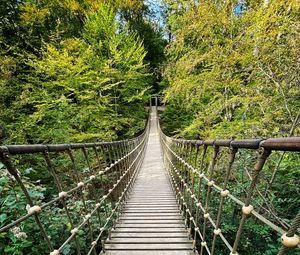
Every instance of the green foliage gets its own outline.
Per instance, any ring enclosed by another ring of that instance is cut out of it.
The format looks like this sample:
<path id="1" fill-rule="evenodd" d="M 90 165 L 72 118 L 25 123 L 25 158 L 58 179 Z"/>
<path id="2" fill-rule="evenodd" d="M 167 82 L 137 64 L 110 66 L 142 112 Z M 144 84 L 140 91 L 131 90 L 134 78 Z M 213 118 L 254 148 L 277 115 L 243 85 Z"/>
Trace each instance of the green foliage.
<path id="1" fill-rule="evenodd" d="M 16 55 L 16 51 L 12 50 L 6 42 L 7 51 L 2 53 L 1 84 L 1 104 L 6 110 L 0 113 L 0 124 L 11 137 L 5 142 L 14 143 L 43 143 L 76 142 L 102 140 L 111 140 L 124 137 L 131 137 L 143 129 L 146 115 L 144 105 L 148 100 L 151 77 L 144 62 L 146 52 L 142 43 L 138 41 L 135 35 L 126 29 L 119 31 L 119 24 L 116 18 L 116 10 L 107 5 L 100 4 L 96 11 L 86 12 L 84 22 L 81 26 L 82 33 L 68 38 L 63 37 L 58 33 L 59 39 L 42 40 L 39 52 L 26 52 Z M 41 19 L 46 22 L 46 18 L 39 18 L 40 15 L 45 15 L 41 9 L 31 3 L 20 6 L 21 18 L 26 24 Z M 84 11 L 77 2 L 73 1 L 72 8 L 64 2 L 60 3 L 53 1 L 46 6 L 50 12 L 55 8 L 67 10 L 75 15 L 79 10 Z M 18 65 L 22 70 L 16 70 L 16 64 L 19 59 L 22 63 Z M 70 33 L 74 32 L 68 25 L 64 27 Z M 31 17 L 32 21 L 24 21 Z M 32 16 L 38 16 L 32 20 Z"/>
<path id="2" fill-rule="evenodd" d="M 167 87 L 164 99 L 167 105 L 163 114 L 165 131 L 172 135 L 188 138 L 214 139 L 219 138 L 248 138 L 286 136 L 299 134 L 300 99 L 299 80 L 299 23 L 300 3 L 295 0 L 277 0 L 261 2 L 256 0 L 247 1 L 241 14 L 235 10 L 241 1 L 209 1 L 165 0 L 169 10 L 167 14 L 170 42 L 165 51 L 166 41 L 161 30 L 151 17 L 151 12 L 142 0 L 82 0 L 58 0 L 24 1 L 2 0 L 0 7 L 0 143 L 50 143 L 81 142 L 127 138 L 140 133 L 144 126 L 146 117 L 145 106 L 151 91 L 157 93 L 161 87 Z M 299 158 L 293 155 L 284 155 L 276 176 L 276 182 L 270 183 L 280 155 L 274 154 L 274 158 L 268 162 L 263 172 L 262 182 L 257 188 L 266 191 L 267 203 L 284 223 L 289 223 L 299 208 L 299 183 Z M 19 228 L 0 236 L 0 254 L 39 254 L 45 245 L 34 221 L 30 219 L 20 224 Z M 53 187 L 51 176 L 37 158 L 20 159 L 22 177 L 34 201 L 39 204 L 52 198 L 58 191 Z M 26 212 L 26 202 L 20 189 L 0 164 L 0 227 Z M 246 226 L 239 250 L 241 254 L 275 254 L 278 250 L 277 235 L 266 226 L 251 220 Z M 43 222 L 51 234 L 54 247 L 61 244 L 61 236 L 66 240 L 71 227 L 60 206 L 44 211 Z M 229 182 L 230 191 L 239 197 L 244 197 L 249 183 L 246 173 L 257 155 L 242 152 Z M 222 231 L 233 242 L 238 224 L 236 217 L 240 212 L 236 206 L 230 205 L 224 208 Z M 65 186 L 71 186 L 70 167 L 64 158 L 53 160 Z M 82 210 L 83 204 L 72 198 L 68 205 L 73 216 Z M 253 204 L 261 209 L 266 205 L 265 200 L 256 195 Z M 99 189 L 103 193 L 114 176 L 102 178 L 104 183 Z M 76 248 L 73 244 L 65 247 L 62 254 L 73 254 Z M 86 252 L 86 241 L 82 231 L 77 239 Z M 158 86 L 161 77 L 161 63 L 166 60 L 164 79 Z M 87 174 L 85 163 L 78 163 L 83 175 Z M 224 170 L 227 161 L 220 160 L 218 168 Z M 221 180 L 223 171 L 218 171 L 214 179 Z M 204 159 L 205 170 L 209 164 L 209 159 Z M 92 203 L 91 197 L 86 197 L 87 204 Z M 83 157 L 75 154 L 76 160 Z M 262 211 L 268 217 L 270 212 Z M 216 245 L 222 247 L 222 241 Z M 106 207 L 112 206 L 109 202 Z"/>
<path id="3" fill-rule="evenodd" d="M 138 0 L 133 0 L 131 1 L 122 1 L 120 15 L 122 22 L 127 25 L 130 31 L 136 33 L 140 42 L 142 42 L 146 50 L 145 61 L 149 66 L 152 73 L 154 74 L 153 79 L 153 87 L 152 92 L 157 93 L 161 92 L 162 87 L 160 84 L 161 78 L 161 66 L 166 58 L 164 50 L 167 43 L 166 39 L 164 38 L 163 31 L 159 23 L 160 15 L 156 13 L 158 6 L 156 6 L 155 10 L 151 9 L 146 3 L 146 1 Z"/>
<path id="4" fill-rule="evenodd" d="M 196 173 L 188 167 L 183 166 L 182 162 L 175 159 L 173 162 L 176 168 L 185 179 L 191 191 L 197 196 L 203 207 L 207 207 L 207 211 L 214 222 L 218 221 L 217 220 L 221 202 L 222 204 L 220 223 L 220 228 L 224 236 L 231 246 L 234 243 L 242 216 L 242 206 L 233 199 L 228 197 L 221 201 L 219 190 L 213 188 L 208 194 L 207 180 L 199 177 L 199 172 L 203 173 L 211 179 L 215 181 L 215 184 L 224 190 L 225 186 L 224 181 L 227 175 L 227 171 L 229 163 L 229 155 L 230 149 L 221 146 L 217 156 L 216 164 L 214 165 L 214 169 L 211 173 L 213 151 L 215 148 L 211 146 L 207 147 L 205 155 L 203 159 L 203 146 L 196 147 L 188 143 L 179 145 L 175 143 L 170 142 L 171 148 L 191 166 L 195 166 Z M 299 179 L 299 163 L 300 158 L 298 154 L 294 152 L 286 152 L 283 158 L 281 166 L 278 175 L 271 188 L 269 186 L 272 173 L 278 162 L 280 156 L 280 152 L 272 152 L 259 176 L 259 179 L 252 195 L 250 204 L 254 207 L 255 211 L 285 231 L 287 231 L 289 225 L 298 213 L 300 203 L 299 194 L 300 190 Z M 251 255 L 252 254 L 277 254 L 281 246 L 281 234 L 274 230 L 260 219 L 253 215 L 247 218 L 242 233 L 237 250 L 239 254 Z M 244 202 L 249 193 L 249 189 L 253 179 L 259 151 L 240 148 L 237 153 L 230 172 L 226 186 L 232 196 Z M 216 238 L 215 252 L 219 255 L 224 255 L 228 254 L 228 248 L 221 238 Z M 196 213 L 196 203 L 191 198 L 190 192 L 182 192 L 189 209 L 193 214 L 194 220 Z M 205 240 L 210 248 L 212 246 L 214 225 L 207 221 L 206 226 L 206 235 Z M 203 226 L 204 218 L 201 209 L 197 216 L 198 222 L 197 226 Z M 290 249 L 286 254 L 298 254 L 300 249 Z M 200 249 L 201 237 L 197 235 L 198 247 Z"/>
<path id="5" fill-rule="evenodd" d="M 128 21 L 120 18 L 121 12 L 129 8 L 138 13 L 144 4 L 138 0 L 128 1 L 80 0 L 43 0 L 39 1 L 27 0 L 22 1 L 4 0 L 0 5 L 0 144 L 49 143 L 94 142 L 98 140 L 114 140 L 134 137 L 144 129 L 147 116 L 145 108 L 154 81 L 153 66 L 158 66 L 158 58 L 147 59 L 150 54 L 147 50 L 156 50 L 147 46 L 136 27 L 130 26 Z M 16 157 L 15 162 L 21 177 L 35 204 L 41 205 L 50 201 L 57 196 L 58 190 L 40 154 L 32 156 Z M 16 227 L 0 235 L 0 254 L 32 255 L 49 253 L 46 244 L 34 219 L 30 217 Z M 0 228 L 26 214 L 27 202 L 19 186 L 0 163 Z M 42 223 L 50 236 L 53 247 L 58 247 L 69 237 L 71 226 L 61 203 L 45 208 L 40 215 Z M 76 192 L 66 203 L 73 222 L 76 227 L 82 220 L 81 216 L 86 214 L 85 209 L 90 212 L 95 202 L 94 187 L 88 186 L 88 192 L 84 193 L 85 206 L 79 199 L 81 195 Z M 64 190 L 68 190 L 78 184 L 73 180 L 72 165 L 65 155 L 56 155 L 52 160 Z M 94 182 L 99 197 L 104 195 L 119 176 L 114 172 Z M 81 151 L 76 151 L 74 155 L 79 174 L 88 178 L 90 172 Z M 88 251 L 91 238 L 86 236 L 89 231 L 86 226 L 76 237 L 85 255 Z M 106 167 L 108 163 L 104 160 L 117 152 L 104 152 L 110 154 L 100 156 L 102 166 L 98 166 L 94 156 L 89 158 L 93 174 Z M 143 26 L 154 38 L 150 38 L 162 52 L 164 47 L 160 44 L 161 34 L 152 29 L 153 24 L 144 22 Z M 103 223 L 113 205 L 113 197 L 100 208 L 99 217 Z M 64 247 L 61 254 L 76 254 L 76 249 L 74 241 Z M 90 222 L 95 236 L 99 234 L 99 221 L 91 217 Z M 102 238 L 107 236 L 106 229 Z M 101 246 L 100 241 L 97 250 Z"/>
<path id="6" fill-rule="evenodd" d="M 177 1 L 165 0 L 168 6 L 167 25 L 172 39 L 166 50 L 167 61 L 164 70 L 163 84 L 167 86 L 164 96 L 166 106 L 162 114 L 164 131 L 170 135 L 191 139 L 261 138 L 295 136 L 300 134 L 299 122 L 300 118 L 299 59 L 299 19 L 300 1 L 275 0 L 271 1 L 193 1 L 181 0 Z M 263 216 L 285 229 L 299 211 L 299 155 L 288 153 L 284 154 L 273 152 L 262 172 L 251 202 Z M 239 254 L 277 254 L 280 246 L 280 236 L 274 231 L 258 220 L 249 218 L 243 232 L 238 249 Z M 257 155 L 239 150 L 228 184 L 230 193 L 243 200 L 249 187 L 252 172 Z M 221 226 L 222 232 L 229 242 L 233 244 L 239 224 L 240 209 L 226 200 L 222 215 Z M 228 161 L 227 155 L 218 156 L 217 170 L 212 179 L 221 184 L 224 180 L 224 170 Z M 227 248 L 221 240 L 217 241 L 217 254 L 228 254 Z M 209 203 L 209 211 L 213 216 L 219 203 L 213 199 Z M 300 250 L 292 249 L 287 254 L 298 254 Z M 206 170 L 211 156 L 204 162 L 204 171 Z M 210 244 L 212 233 L 208 233 L 206 241 Z M 243 11 L 238 11 L 239 5 L 243 5 Z M 204 190 L 202 198 L 206 199 Z M 204 224 L 201 218 L 199 225 Z"/>
<path id="7" fill-rule="evenodd" d="M 276 0 L 266 6 L 255 1 L 247 1 L 244 13 L 235 13 L 236 1 L 217 2 L 203 1 L 199 4 L 183 1 L 167 1 L 170 10 L 168 14 L 168 25 L 173 36 L 173 40 L 167 48 L 168 61 L 165 68 L 164 76 L 169 86 L 165 93 L 165 100 L 167 107 L 164 116 L 168 121 L 174 114 L 183 120 L 178 126 L 176 121 L 173 126 L 167 123 L 166 129 L 169 133 L 192 138 L 197 135 L 204 139 L 219 138 L 244 137 L 248 138 L 286 136 L 291 133 L 298 134 L 299 128 L 292 127 L 299 113 L 299 69 L 298 65 L 299 39 L 299 29 L 296 28 L 298 23 L 300 6 L 298 1 L 288 1 Z"/>
<path id="8" fill-rule="evenodd" d="M 51 244 L 56 248 L 62 246 L 62 240 L 69 238 L 71 229 L 82 223 L 84 216 L 95 208 L 95 204 L 119 178 L 119 173 L 114 171 L 99 178 L 97 178 L 82 191 L 71 192 L 65 201 L 73 226 L 72 226 L 61 201 L 57 201 L 43 208 L 42 212 L 39 217 L 46 232 L 50 237 Z M 45 165 L 43 155 L 25 155 L 14 157 L 14 163 L 18 168 L 19 174 L 34 204 L 42 206 L 56 198 L 59 191 L 55 181 L 49 170 Z M 32 255 L 49 254 L 47 245 L 35 220 L 32 216 L 14 227 L 0 234 L 0 254 L 27 254 Z M 0 163 L 0 228 L 14 221 L 18 218 L 27 214 L 28 202 L 21 188 L 14 178 L 9 174 L 4 165 Z M 80 245 L 81 252 L 86 254 L 90 248 L 91 238 L 91 231 L 94 238 L 99 234 L 99 223 L 104 224 L 114 206 L 116 197 L 110 196 L 106 201 L 102 203 L 98 213 L 93 215 L 88 224 L 81 228 L 75 239 L 77 240 Z M 76 171 L 80 180 L 87 179 L 91 175 L 95 175 L 99 173 L 99 169 L 104 169 L 108 163 L 104 158 L 110 158 L 105 154 L 120 153 L 120 148 L 114 148 L 114 152 L 107 150 L 98 150 L 99 161 L 95 158 L 95 154 L 93 150 L 87 149 L 87 154 L 91 168 L 89 168 L 84 155 L 81 150 L 77 150 L 73 151 Z M 66 153 L 50 153 L 50 157 L 63 190 L 69 190 L 77 186 L 77 179 L 74 175 L 74 169 L 72 163 Z M 62 249 L 62 254 L 77 254 L 76 249 L 75 241 L 73 240 Z M 107 229 L 101 237 L 105 239 L 107 236 Z M 109 222 L 107 228 L 111 226 L 111 222 Z M 94 192 L 97 187 L 97 194 Z"/>

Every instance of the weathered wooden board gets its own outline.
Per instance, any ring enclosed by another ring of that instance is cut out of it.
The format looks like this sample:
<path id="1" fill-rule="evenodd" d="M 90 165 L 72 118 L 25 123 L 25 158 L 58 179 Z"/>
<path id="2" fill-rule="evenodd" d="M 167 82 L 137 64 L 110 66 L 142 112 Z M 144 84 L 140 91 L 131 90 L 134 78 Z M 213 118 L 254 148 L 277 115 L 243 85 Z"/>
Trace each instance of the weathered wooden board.
<path id="1" fill-rule="evenodd" d="M 144 161 L 128 200 L 125 205 L 114 230 L 112 231 L 110 239 L 106 241 L 105 246 L 106 254 L 111 255 L 185 255 L 194 254 L 192 250 L 193 246 L 186 229 L 168 176 L 164 168 L 157 129 L 157 121 L 156 112 L 151 112 L 151 125 L 149 139 Z"/>

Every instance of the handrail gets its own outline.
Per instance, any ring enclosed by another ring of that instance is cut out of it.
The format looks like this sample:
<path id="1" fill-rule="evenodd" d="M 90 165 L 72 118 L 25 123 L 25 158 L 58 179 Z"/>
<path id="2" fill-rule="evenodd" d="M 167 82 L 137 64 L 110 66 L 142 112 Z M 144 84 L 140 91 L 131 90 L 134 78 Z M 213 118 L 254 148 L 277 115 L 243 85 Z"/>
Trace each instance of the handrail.
<path id="1" fill-rule="evenodd" d="M 300 151 L 300 137 L 273 138 L 265 139 L 267 140 L 261 139 L 247 139 L 235 140 L 231 139 L 223 140 L 189 140 L 179 139 L 168 137 L 174 142 L 186 144 L 201 145 L 213 146 L 226 147 L 239 148 L 252 149 L 256 149 L 263 148 L 269 150 L 292 151 Z"/>
<path id="2" fill-rule="evenodd" d="M 77 254 L 81 254 L 82 250 L 80 239 L 78 233 L 87 227 L 87 234 L 84 238 L 88 248 L 87 254 L 99 254 L 101 250 L 104 250 L 104 239 L 109 237 L 111 229 L 114 227 L 116 219 L 122 208 L 139 170 L 143 159 L 147 142 L 149 130 L 149 118 L 145 129 L 142 134 L 132 139 L 109 142 L 83 143 L 71 144 L 45 144 L 23 145 L 10 145 L 0 146 L 0 162 L 2 162 L 9 173 L 15 180 L 21 189 L 26 199 L 28 205 L 27 209 L 27 213 L 16 218 L 12 221 L 0 227 L 0 233 L 8 236 L 8 231 L 17 226 L 29 218 L 33 217 L 44 239 L 50 255 L 56 255 L 60 254 L 66 246 L 74 243 L 74 248 Z M 52 176 L 58 194 L 53 197 L 48 201 L 39 201 L 39 204 L 32 198 L 30 189 L 24 181 L 23 176 L 17 168 L 14 157 L 25 157 L 22 161 L 23 163 L 28 161 L 26 157 L 33 154 L 42 156 L 44 160 L 46 169 Z M 61 243 L 63 244 L 54 243 L 48 231 L 43 223 L 43 212 L 54 207 L 62 207 L 68 223 L 71 227 L 68 238 Z M 67 160 L 70 165 L 69 174 L 72 180 L 68 181 L 67 188 L 63 184 L 63 179 L 57 171 L 56 161 L 58 156 L 62 156 Z M 72 213 L 70 208 L 77 201 L 81 201 L 83 207 L 79 213 Z M 95 191 L 104 186 L 108 185 L 103 194 L 99 193 L 96 196 Z M 91 153 L 93 153 L 93 157 L 91 161 Z M 93 235 L 98 232 L 97 237 Z M 79 158 L 83 158 L 82 162 Z M 75 223 L 81 218 L 78 223 Z"/>
<path id="3" fill-rule="evenodd" d="M 122 140 L 107 142 L 84 143 L 80 143 L 60 144 L 32 144 L 10 145 L 4 145 L 0 146 L 0 152 L 6 150 L 12 155 L 21 154 L 37 153 L 46 151 L 47 150 L 50 152 L 57 152 L 66 151 L 70 149 L 80 149 L 97 147 L 108 146 L 116 146 L 123 143 L 132 143 L 137 139 L 144 136 L 147 129 L 145 129 L 142 134 L 134 138 Z"/>
<path id="4" fill-rule="evenodd" d="M 101 251 L 105 251 L 104 239 L 110 236 L 110 232 L 113 228 L 131 189 L 141 165 L 144 155 L 149 132 L 149 119 L 144 132 L 136 138 L 119 141 L 108 142 L 60 144 L 8 145 L 0 146 L 0 160 L 21 189 L 28 204 L 27 213 L 22 213 L 0 227 L 0 234 L 8 235 L 8 231 L 29 219 L 33 219 L 44 239 L 50 255 L 60 255 L 67 245 L 71 245 L 78 255 L 82 253 L 95 255 Z M 257 188 L 266 164 L 274 151 L 295 152 L 300 152 L 300 137 L 262 139 L 228 140 L 191 140 L 177 139 L 166 136 L 159 126 L 159 130 L 164 162 L 172 183 L 179 204 L 185 218 L 185 222 L 193 239 L 194 252 L 199 251 L 200 255 L 206 253 L 210 255 L 218 254 L 218 237 L 232 255 L 237 255 L 239 250 L 246 223 L 251 216 L 258 221 L 269 227 L 282 236 L 282 244 L 278 254 L 283 255 L 290 249 L 295 248 L 299 245 L 298 228 L 300 224 L 300 213 L 297 214 L 291 224 L 282 221 L 270 210 L 273 220 L 266 216 L 263 205 L 254 206 L 254 194 L 255 190 L 264 199 L 263 193 Z M 44 162 L 43 167 L 44 171 L 51 174 L 57 194 L 41 201 L 36 201 L 31 194 L 31 188 L 18 169 L 23 164 L 33 164 L 30 155 L 34 155 L 35 160 L 42 165 L 41 156 Z M 250 173 L 245 170 L 249 176 L 249 186 L 245 192 L 245 198 L 238 196 L 232 192 L 231 180 L 237 160 L 240 151 L 253 152 L 258 151 L 255 167 Z M 51 237 L 43 219 L 44 214 L 51 208 L 61 208 L 71 228 L 66 239 L 55 243 Z M 234 241 L 230 240 L 222 228 L 222 222 L 224 218 L 224 207 L 228 200 L 241 209 L 241 217 Z M 68 174 L 64 175 L 65 168 L 59 169 L 60 156 L 70 164 L 67 168 Z M 71 209 L 78 200 L 82 203 L 81 211 L 73 213 Z M 221 162 L 227 167 L 218 172 L 218 165 L 223 157 L 229 157 Z M 219 199 L 216 208 L 212 207 L 215 199 Z M 86 247 L 82 247 L 82 243 L 80 238 L 84 238 Z M 78 234 L 82 231 L 87 234 L 83 237 Z M 267 200 L 263 200 L 263 204 L 267 204 Z M 228 156 L 222 152 L 227 152 Z"/>
<path id="5" fill-rule="evenodd" d="M 260 174 L 269 157 L 273 151 L 281 151 L 300 152 L 300 137 L 261 139 L 227 140 L 188 140 L 172 138 L 165 135 L 158 124 L 161 143 L 163 150 L 165 166 L 170 176 L 178 200 L 185 217 L 186 224 L 194 240 L 194 251 L 199 250 L 200 255 L 204 254 L 204 249 L 209 255 L 218 254 L 217 247 L 217 237 L 221 239 L 232 255 L 237 255 L 238 248 L 243 231 L 247 220 L 251 215 L 277 232 L 282 235 L 282 245 L 278 253 L 280 255 L 285 254 L 288 249 L 295 248 L 299 245 L 299 238 L 297 234 L 297 230 L 300 224 L 300 211 L 295 217 L 291 225 L 285 224 L 286 228 L 277 225 L 261 213 L 261 208 L 255 208 L 251 205 L 254 191 L 257 191 L 257 185 L 260 179 Z M 244 199 L 239 198 L 231 194 L 229 185 L 233 167 L 239 150 L 255 151 L 259 151 L 255 166 L 250 177 L 250 185 L 246 192 L 247 194 Z M 227 239 L 221 229 L 222 215 L 226 198 L 229 199 L 237 205 L 241 207 L 241 216 L 238 229 L 233 244 Z M 228 151 L 227 166 L 222 178 L 216 176 L 216 168 L 222 150 Z M 212 213 L 215 209 L 211 207 L 213 195 L 218 194 L 219 200 L 219 204 L 216 209 L 217 215 L 214 219 Z M 209 227 L 209 223 L 212 227 L 213 236 L 208 235 Z M 208 169 L 205 169 L 204 164 L 205 160 L 210 162 Z M 212 150 L 212 158 L 208 160 L 208 150 Z M 203 226 L 202 232 L 199 226 Z"/>

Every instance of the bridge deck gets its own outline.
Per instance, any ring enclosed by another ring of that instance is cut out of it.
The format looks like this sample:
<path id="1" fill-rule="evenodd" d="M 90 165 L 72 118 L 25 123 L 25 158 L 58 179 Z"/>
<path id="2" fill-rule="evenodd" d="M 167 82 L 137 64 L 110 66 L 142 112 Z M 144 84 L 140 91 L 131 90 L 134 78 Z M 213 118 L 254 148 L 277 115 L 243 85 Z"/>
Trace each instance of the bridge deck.
<path id="1" fill-rule="evenodd" d="M 156 111 L 152 110 L 149 139 L 144 162 L 138 175 L 133 189 L 116 226 L 111 235 L 111 239 L 106 241 L 105 248 L 107 254 L 130 255 L 184 255 L 193 254 L 192 249 L 192 241 L 188 237 L 188 232 L 185 228 L 183 220 L 179 209 L 168 177 L 163 165 L 162 156 L 157 128 L 157 120 Z"/>

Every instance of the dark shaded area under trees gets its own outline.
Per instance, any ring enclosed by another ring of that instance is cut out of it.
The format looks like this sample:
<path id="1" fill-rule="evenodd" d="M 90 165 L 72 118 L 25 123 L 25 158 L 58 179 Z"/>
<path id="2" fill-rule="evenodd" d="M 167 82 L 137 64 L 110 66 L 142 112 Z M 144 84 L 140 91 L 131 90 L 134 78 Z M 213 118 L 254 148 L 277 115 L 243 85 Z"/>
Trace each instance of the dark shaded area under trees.
<path id="1" fill-rule="evenodd" d="M 0 7 L 0 40 L 1 50 L 0 54 L 1 68 L 0 107 L 1 141 L 7 143 L 44 143 L 77 142 L 100 140 L 113 140 L 132 137 L 140 132 L 144 127 L 147 114 L 145 110 L 150 94 L 158 91 L 158 83 L 161 79 L 160 64 L 164 59 L 164 50 L 165 42 L 160 27 L 154 26 L 149 7 L 142 1 L 29 1 L 21 1 L 3 0 Z"/>

